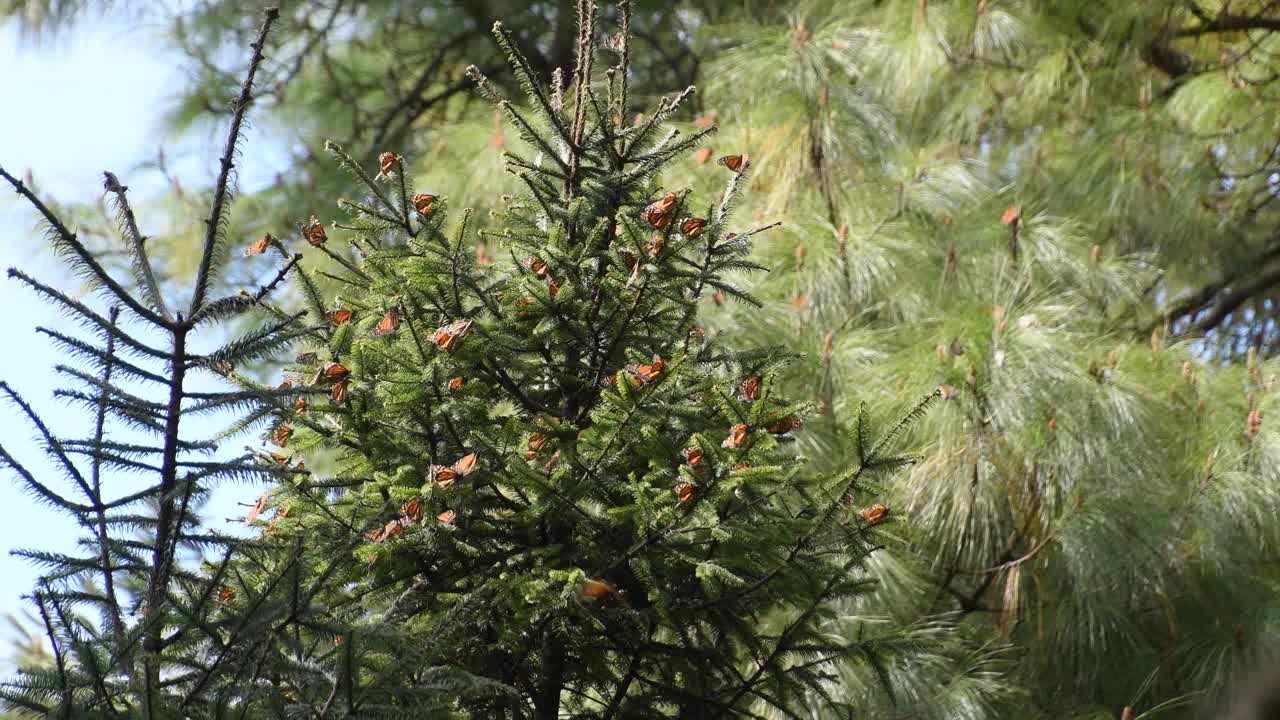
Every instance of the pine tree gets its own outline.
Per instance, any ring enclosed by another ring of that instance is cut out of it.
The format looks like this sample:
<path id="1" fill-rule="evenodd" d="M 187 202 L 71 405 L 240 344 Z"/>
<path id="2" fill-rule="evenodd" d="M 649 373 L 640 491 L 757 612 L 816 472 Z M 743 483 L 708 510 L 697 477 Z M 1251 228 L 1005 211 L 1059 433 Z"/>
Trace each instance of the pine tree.
<path id="1" fill-rule="evenodd" d="M 252 63 L 238 95 L 208 212 L 200 262 L 190 297 L 179 299 L 161 290 L 125 185 L 111 172 L 103 184 L 115 207 L 120 236 L 132 261 L 134 292 L 103 267 L 68 226 L 17 178 L 0 167 L 0 176 L 41 214 L 47 226 L 46 239 L 95 293 L 83 302 L 14 268 L 8 273 L 90 333 L 87 337 L 53 327 L 40 330 L 81 364 L 56 368 L 70 383 L 56 395 L 87 409 L 92 421 L 86 437 L 56 435 L 8 383 L 0 383 L 5 399 L 32 423 L 38 444 L 60 476 L 47 479 L 0 447 L 0 459 L 34 499 L 66 514 L 82 531 L 79 553 L 65 554 L 36 549 L 15 551 L 46 569 L 29 598 L 50 647 L 51 661 L 25 665 L 16 678 L 0 686 L 0 697 L 11 709 L 59 718 L 146 718 L 227 717 L 231 711 L 278 704 L 278 688 L 264 693 L 264 652 L 285 632 L 325 611 L 309 604 L 318 578 L 297 572 L 300 548 L 272 548 L 203 527 L 196 511 L 212 489 L 226 482 L 267 480 L 303 472 L 256 453 L 219 457 L 217 441 L 193 437 L 189 427 L 195 417 L 222 409 L 290 407 L 308 388 L 264 389 L 247 386 L 233 368 L 272 354 L 313 330 L 300 324 L 298 316 L 267 313 L 265 303 L 300 259 L 290 256 L 272 278 L 253 292 L 213 297 L 234 184 L 233 173 L 256 74 L 276 11 L 270 9 L 253 43 Z M 251 329 L 218 345 L 219 324 L 236 317 L 257 317 Z M 199 373 L 212 373 L 242 384 L 238 389 L 196 391 Z M 204 559 L 190 567 L 181 556 L 194 552 Z M 250 573 L 264 567 L 274 569 L 265 580 Z"/>
<path id="2" fill-rule="evenodd" d="M 878 667 L 902 645 L 893 628 L 869 627 L 864 637 L 834 641 L 827 632 L 840 603 L 867 595 L 876 585 L 864 570 L 891 520 L 876 482 L 912 459 L 893 450 L 904 427 L 922 413 L 931 396 L 879 440 L 871 437 L 865 419 L 853 429 L 859 460 L 829 473 L 811 472 L 792 440 L 812 408 L 779 398 L 773 379 L 793 356 L 780 347 L 741 352 L 706 340 L 696 324 L 701 296 L 718 291 L 751 306 L 753 298 L 727 278 L 760 268 L 746 258 L 752 238 L 770 226 L 729 231 L 750 166 L 736 157 L 723 160 L 724 194 L 716 201 L 653 184 L 654 174 L 711 137 L 714 126 L 688 135 L 662 128 L 694 90 L 688 88 L 633 124 L 627 115 L 630 7 L 624 2 L 603 81 L 595 71 L 597 7 L 582 1 L 574 67 L 543 85 L 501 23 L 493 29 L 528 100 L 515 105 L 476 70 L 475 81 L 528 145 L 504 156 L 525 190 L 505 200 L 483 257 L 470 246 L 470 213 L 450 223 L 447 198 L 415 190 L 399 153 L 384 152 L 376 175 L 335 145 L 329 149 L 368 189 L 367 199 L 340 203 L 352 219 L 333 223 L 336 238 L 317 220 L 303 232 L 324 253 L 341 237 L 359 251 L 336 301 L 326 304 L 304 269 L 299 273 L 313 322 L 328 322 L 325 341 L 304 352 L 292 372 L 331 395 L 292 414 L 281 437 L 302 455 L 331 452 L 332 478 L 303 477 L 271 496 L 288 514 L 269 534 L 319 553 L 340 580 L 322 600 L 350 618 L 341 636 L 348 681 L 302 689 L 339 713 L 435 717 L 458 711 L 467 717 L 752 717 L 813 711 L 844 714 L 858 709 L 828 692 L 844 666 Z M 336 551 L 354 539 L 361 544 L 349 558 Z"/>

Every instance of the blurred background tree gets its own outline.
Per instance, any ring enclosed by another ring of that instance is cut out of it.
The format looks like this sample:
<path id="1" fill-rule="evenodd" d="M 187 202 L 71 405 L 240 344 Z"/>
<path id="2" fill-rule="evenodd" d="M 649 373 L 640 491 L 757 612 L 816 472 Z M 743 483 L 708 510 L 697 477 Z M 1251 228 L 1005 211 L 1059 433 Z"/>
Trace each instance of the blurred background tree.
<path id="1" fill-rule="evenodd" d="M 894 490 L 905 524 L 900 545 L 876 557 L 883 591 L 850 607 L 849 616 L 891 615 L 953 639 L 949 661 L 886 669 L 904 699 L 938 717 L 1114 717 L 1127 705 L 1152 718 L 1222 684 L 1276 641 L 1278 439 L 1272 428 L 1280 258 L 1275 202 L 1280 149 L 1276 111 L 1280 6 L 1266 0 L 1123 3 L 957 0 L 735 3 L 636 3 L 637 55 L 659 60 L 635 72 L 635 111 L 691 82 L 700 85 L 688 130 L 722 120 L 729 130 L 664 179 L 709 193 L 693 170 L 723 154 L 745 152 L 753 165 L 752 212 L 786 225 L 756 251 L 775 272 L 752 289 L 772 302 L 757 310 L 714 296 L 705 307 L 708 330 L 807 353 L 789 374 L 789 395 L 810 394 L 822 411 L 805 426 L 806 452 L 835 466 L 849 462 L 848 430 L 859 400 L 886 414 L 908 395 L 940 384 L 946 401 L 913 430 L 925 458 Z M 290 151 L 275 184 L 251 196 L 233 217 L 232 231 L 248 239 L 267 231 L 300 243 L 293 226 L 359 189 L 322 159 L 322 140 L 334 138 L 370 164 L 381 150 L 403 154 L 419 188 L 449 196 L 452 205 L 489 209 L 509 186 L 500 151 L 507 142 L 490 108 L 472 98 L 463 70 L 471 63 L 508 83 L 486 34 L 493 18 L 505 17 L 542 77 L 570 64 L 571 3 L 325 1 L 286 6 L 282 49 L 269 59 L 260 126 Z M 175 133 L 195 132 L 222 117 L 242 60 L 225 49 L 244 45 L 255 9 L 228 0 L 204 0 L 166 16 L 193 80 L 167 116 Z M 106 3 L 6 0 L 0 9 L 45 33 Z M 201 230 L 194 227 L 156 240 L 179 250 Z M 172 275 L 191 254 L 171 251 Z M 172 209 L 183 197 L 176 192 L 155 202 Z M 82 207 L 82 220 L 91 230 L 97 211 Z M 137 3 L 124 12 L 158 12 Z"/>

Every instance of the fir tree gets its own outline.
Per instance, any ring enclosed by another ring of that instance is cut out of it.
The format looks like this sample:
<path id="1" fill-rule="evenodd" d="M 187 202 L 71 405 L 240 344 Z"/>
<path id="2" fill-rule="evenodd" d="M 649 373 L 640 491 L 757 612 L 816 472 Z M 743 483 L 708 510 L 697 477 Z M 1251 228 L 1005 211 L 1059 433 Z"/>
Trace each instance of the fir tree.
<path id="1" fill-rule="evenodd" d="M 663 127 L 694 91 L 690 87 L 633 123 L 628 115 L 629 5 L 621 4 L 621 27 L 606 51 L 615 64 L 597 74 L 596 6 L 580 2 L 574 67 L 543 85 L 500 23 L 493 30 L 528 98 L 518 107 L 476 71 L 475 82 L 526 142 L 526 152 L 504 155 L 525 190 L 507 199 L 482 257 L 469 245 L 470 213 L 449 222 L 446 198 L 414 189 L 398 153 L 384 152 L 376 175 L 333 144 L 329 150 L 367 187 L 368 198 L 340 203 L 351 217 L 332 238 L 318 220 L 304 228 L 307 239 L 326 253 L 340 236 L 359 252 L 334 303 L 326 303 L 304 270 L 299 273 L 313 323 L 328 322 L 324 341 L 301 354 L 295 376 L 329 391 L 330 403 L 310 404 L 288 418 L 287 446 L 304 454 L 331 451 L 334 473 L 280 488 L 271 501 L 289 510 L 270 534 L 318 552 L 340 579 L 323 601 L 349 619 L 342 633 L 346 681 L 301 689 L 339 714 L 536 718 L 747 717 L 804 712 L 845 713 L 858 709 L 829 693 L 841 666 L 879 667 L 902 646 L 891 627 L 840 641 L 827 633 L 840 602 L 864 596 L 876 586 L 864 569 L 891 521 L 876 481 L 911 459 L 892 450 L 901 432 L 933 396 L 878 440 L 861 421 L 853 431 L 859 460 L 830 473 L 813 473 L 792 440 L 812 408 L 780 398 L 773 379 L 794 355 L 778 347 L 744 352 L 706 341 L 696 323 L 699 299 L 712 291 L 755 305 L 727 276 L 761 269 L 746 258 L 752 238 L 770 226 L 729 230 L 750 164 L 732 156 L 721 163 L 724 190 L 718 200 L 654 185 L 658 171 L 708 140 L 715 127 L 686 135 Z M 361 543 L 351 557 L 337 551 L 355 539 Z"/>
<path id="2" fill-rule="evenodd" d="M 278 671 L 262 663 L 273 640 L 317 613 L 308 602 L 318 578 L 297 572 L 300 550 L 259 545 L 203 527 L 196 511 L 211 489 L 225 482 L 260 481 L 302 472 L 256 453 L 220 458 L 216 441 L 192 437 L 189 427 L 194 417 L 227 408 L 291 406 L 305 388 L 196 391 L 197 374 L 210 372 L 240 383 L 234 368 L 275 353 L 310 332 L 296 316 L 259 313 L 299 260 L 293 256 L 257 290 L 217 298 L 211 294 L 229 238 L 225 232 L 239 143 L 268 32 L 278 13 L 270 8 L 255 40 L 249 71 L 238 94 L 206 220 L 206 234 L 190 297 L 180 299 L 160 290 L 142 229 L 120 180 L 108 171 L 103 184 L 116 210 L 120 236 L 132 261 L 134 293 L 102 266 L 71 229 L 20 180 L 0 167 L 0 176 L 41 214 L 47 226 L 46 239 L 95 293 L 83 302 L 14 268 L 8 273 L 90 333 L 86 336 L 50 327 L 40 330 L 80 363 L 56 368 L 70 383 L 56 394 L 87 409 L 93 422 L 86 437 L 56 435 L 9 384 L 0 382 L 0 390 L 15 409 L 31 421 L 39 445 L 61 476 L 47 479 L 0 448 L 0 459 L 35 499 L 68 515 L 83 532 L 76 555 L 35 549 L 15 551 L 46 569 L 29 598 L 50 647 L 51 661 L 25 665 L 17 677 L 0 687 L 0 698 L 13 709 L 57 718 L 122 717 L 160 718 L 223 717 L 279 702 Z M 219 323 L 258 313 L 258 322 L 248 331 L 217 345 Z M 182 563 L 182 555 L 191 551 L 205 558 L 197 568 Z M 251 570 L 272 567 L 265 580 Z"/>

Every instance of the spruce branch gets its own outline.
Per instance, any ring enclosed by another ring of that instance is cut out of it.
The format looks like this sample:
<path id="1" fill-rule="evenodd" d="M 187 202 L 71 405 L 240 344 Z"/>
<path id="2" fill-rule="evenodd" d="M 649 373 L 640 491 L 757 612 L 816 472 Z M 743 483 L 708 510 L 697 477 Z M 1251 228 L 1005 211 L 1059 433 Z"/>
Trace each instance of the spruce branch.
<path id="1" fill-rule="evenodd" d="M 279 8 L 269 7 L 264 12 L 264 19 L 255 41 L 250 44 L 253 51 L 241 90 L 234 102 L 232 117 L 220 162 L 220 168 L 213 190 L 213 198 L 208 216 L 199 266 L 188 316 L 192 316 L 202 308 L 205 294 L 212 281 L 213 264 L 218 247 L 230 197 L 231 174 L 234 167 L 234 156 L 241 138 L 241 133 L 247 112 L 251 103 L 254 79 L 263 60 L 266 38 L 273 24 L 279 17 Z"/>
<path id="2" fill-rule="evenodd" d="M 145 297 L 155 311 L 166 320 L 172 320 L 155 277 L 154 271 L 145 249 L 146 238 L 139 230 L 134 212 L 127 199 L 126 194 L 128 187 L 121 184 L 117 176 L 108 171 L 104 171 L 104 188 L 112 195 L 117 214 L 117 220 L 122 234 L 129 247 L 132 267 L 134 271 L 136 281 Z"/>

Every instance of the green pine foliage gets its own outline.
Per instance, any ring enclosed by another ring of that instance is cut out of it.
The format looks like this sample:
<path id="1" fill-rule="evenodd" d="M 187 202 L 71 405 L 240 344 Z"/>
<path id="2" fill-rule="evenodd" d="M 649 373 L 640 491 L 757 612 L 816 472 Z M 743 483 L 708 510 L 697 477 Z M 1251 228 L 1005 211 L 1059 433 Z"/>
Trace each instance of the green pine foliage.
<path id="1" fill-rule="evenodd" d="M 305 477 L 271 497 L 288 512 L 268 532 L 277 541 L 314 548 L 340 580 L 323 601 L 349 617 L 341 648 L 352 665 L 332 707 L 338 712 L 441 717 L 727 717 L 853 712 L 858 706 L 831 693 L 843 671 L 879 687 L 891 661 L 926 638 L 900 639 L 890 626 L 844 640 L 828 633 L 840 607 L 874 591 L 866 566 L 890 526 L 878 483 L 912 459 L 894 451 L 903 428 L 921 415 L 929 399 L 881 438 L 859 423 L 852 438 L 859 459 L 829 472 L 813 472 L 793 438 L 812 408 L 779 397 L 773 379 L 793 356 L 777 347 L 743 352 L 706 340 L 696 323 L 699 298 L 718 291 L 749 305 L 756 301 L 727 277 L 759 269 L 746 256 L 760 227 L 738 227 L 732 214 L 750 170 L 712 169 L 725 183 L 719 199 L 654 185 L 657 172 L 711 137 L 714 127 L 686 135 L 664 127 L 694 89 L 662 101 L 635 125 L 627 114 L 630 9 L 624 2 L 613 66 L 596 73 L 596 7 L 583 2 L 575 65 L 563 86 L 537 79 L 504 26 L 493 28 L 528 98 L 518 106 L 477 73 L 476 81 L 526 143 L 505 157 L 524 187 L 484 233 L 492 256 L 480 262 L 472 248 L 469 212 L 450 218 L 447 199 L 416 192 L 398 155 L 384 154 L 376 178 L 334 144 L 329 149 L 368 189 L 368 201 L 340 203 L 349 215 L 323 243 L 345 240 L 359 252 L 334 303 L 313 306 L 311 320 L 332 325 L 292 371 L 330 390 L 330 403 L 309 405 L 287 418 L 287 451 L 333 450 L 331 478 Z M 320 685 L 301 689 L 317 698 L 331 690 Z"/>

